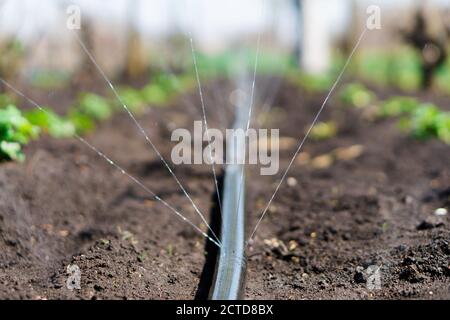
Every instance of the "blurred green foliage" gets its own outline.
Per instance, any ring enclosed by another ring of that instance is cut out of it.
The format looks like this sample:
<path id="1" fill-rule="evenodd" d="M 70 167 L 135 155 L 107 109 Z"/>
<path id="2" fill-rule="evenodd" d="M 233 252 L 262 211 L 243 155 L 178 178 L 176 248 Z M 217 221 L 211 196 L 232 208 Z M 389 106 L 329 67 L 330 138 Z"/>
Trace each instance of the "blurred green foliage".
<path id="1" fill-rule="evenodd" d="M 70 78 L 70 74 L 61 72 L 51 71 L 41 71 L 33 73 L 31 80 L 31 85 L 34 87 L 44 89 L 53 89 L 64 88 L 69 82 Z"/>
<path id="2" fill-rule="evenodd" d="M 405 96 L 395 96 L 390 98 L 382 103 L 378 112 L 378 117 L 392 117 L 399 116 L 407 114 L 411 114 L 413 112 L 419 107 L 420 103 L 416 98 Z"/>
<path id="3" fill-rule="evenodd" d="M 235 77 L 245 72 L 252 74 L 255 67 L 256 59 L 256 52 L 254 48 L 247 48 L 239 50 L 234 50 L 226 51 L 222 53 L 214 55 L 209 55 L 198 53 L 197 56 L 197 61 L 199 72 L 202 76 L 211 77 L 221 77 L 226 76 L 231 77 Z M 262 75 L 267 74 L 272 75 L 282 75 L 295 68 L 295 62 L 291 55 L 268 51 L 260 51 L 258 55 L 258 63 L 257 68 L 258 74 Z M 195 72 L 191 69 L 191 73 Z"/>
<path id="4" fill-rule="evenodd" d="M 390 52 L 373 50 L 362 53 L 357 57 L 357 65 L 355 71 L 356 75 L 361 77 L 378 85 L 384 86 L 395 87 L 409 92 L 419 90 L 421 86 L 422 71 L 421 68 L 421 58 L 418 52 L 411 48 L 407 47 L 402 47 Z M 445 64 L 441 66 L 435 74 L 435 81 L 436 87 L 445 92 L 450 92 L 450 58 L 448 58 Z"/>
<path id="5" fill-rule="evenodd" d="M 287 78 L 293 83 L 299 86 L 305 90 L 311 92 L 323 92 L 329 90 L 332 86 L 343 66 L 345 62 L 340 55 L 334 55 L 332 58 L 331 67 L 329 71 L 321 74 L 309 74 L 299 70 L 298 66 L 289 69 L 287 73 Z"/>
<path id="6" fill-rule="evenodd" d="M 39 128 L 30 123 L 14 105 L 9 105 L 0 109 L 0 159 L 5 160 L 9 160 L 24 161 L 25 157 L 22 150 L 22 146 L 28 143 L 32 139 L 37 138 L 39 132 Z"/>
<path id="7" fill-rule="evenodd" d="M 94 130 L 97 123 L 109 119 L 115 112 L 122 111 L 122 105 L 118 105 L 117 99 L 108 98 L 92 93 L 81 93 L 66 116 L 60 116 L 48 108 L 35 108 L 22 113 L 15 105 L 15 99 L 8 94 L 0 94 L 0 159 L 23 161 L 25 157 L 22 151 L 22 146 L 28 143 L 32 138 L 36 138 L 40 131 L 56 138 L 67 138 L 72 137 L 76 134 L 84 134 Z M 122 87 L 117 91 L 121 100 L 133 113 L 139 113 L 145 110 L 146 105 L 165 106 L 174 96 L 195 87 L 196 81 L 192 74 L 168 75 L 161 73 L 157 73 L 152 76 L 152 81 L 142 89 L 135 89 L 131 87 Z"/>
<path id="8" fill-rule="evenodd" d="M 85 134 L 95 129 L 95 122 L 92 118 L 85 114 L 77 110 L 74 109 L 69 112 L 68 118 L 72 123 L 75 128 L 76 133 L 80 135 Z"/>
<path id="9" fill-rule="evenodd" d="M 419 106 L 417 109 L 413 111 L 410 117 L 403 118 L 400 123 L 401 127 L 410 131 L 413 136 L 420 139 L 437 138 L 450 145 L 450 113 L 441 111 L 438 107 L 433 104 L 427 103 Z"/>
<path id="10" fill-rule="evenodd" d="M 357 83 L 351 83 L 344 86 L 340 93 L 340 97 L 343 103 L 354 107 L 361 108 L 368 106 L 376 100 L 376 97 L 374 93 L 366 88 L 363 84 Z"/>
<path id="11" fill-rule="evenodd" d="M 24 113 L 25 118 L 32 124 L 42 129 L 43 132 L 47 133 L 52 136 L 58 138 L 64 138 L 71 137 L 75 134 L 76 128 L 74 124 L 69 120 L 63 118 L 58 115 L 48 108 L 43 108 L 44 111 L 38 109 L 34 109 L 30 111 Z"/>
<path id="12" fill-rule="evenodd" d="M 325 91 L 331 87 L 333 82 L 332 74 L 328 73 L 320 75 L 315 75 L 299 72 L 297 72 L 290 75 L 290 79 L 295 83 L 300 86 L 304 89 L 311 92 L 320 92 Z"/>
<path id="13" fill-rule="evenodd" d="M 96 121 L 101 121 L 110 118 L 113 112 L 113 108 L 107 99 L 103 97 L 96 94 L 90 93 L 83 93 L 78 97 L 78 101 L 75 105 L 75 109 Z"/>
<path id="14" fill-rule="evenodd" d="M 336 123 L 332 121 L 327 121 L 329 122 L 318 122 L 312 129 L 310 133 L 311 138 L 316 141 L 321 140 L 326 140 L 332 138 L 336 135 L 338 131 Z"/>
<path id="15" fill-rule="evenodd" d="M 38 135 L 41 131 L 57 138 L 72 137 L 75 133 L 84 134 L 95 129 L 96 123 L 109 119 L 114 113 L 123 110 L 114 97 L 104 97 L 91 93 L 81 93 L 67 116 L 60 116 L 47 108 L 43 111 L 35 109 L 23 113 L 15 107 L 15 99 L 6 94 L 0 94 L 0 159 L 24 161 L 22 147 Z M 420 103 L 416 98 L 404 96 L 395 96 L 384 101 L 378 101 L 375 94 L 360 83 L 351 83 L 344 86 L 340 93 L 340 99 L 347 105 L 358 108 L 372 107 L 377 108 L 376 118 L 400 117 L 400 127 L 409 131 L 414 137 L 422 139 L 434 137 L 450 144 L 450 112 L 442 112 L 436 105 Z M 393 52 L 373 52 L 361 54 L 353 71 L 363 78 L 380 85 L 393 86 L 406 90 L 419 90 L 421 79 L 420 58 L 414 50 L 403 49 Z M 162 71 L 153 73 L 149 83 L 141 89 L 130 87 L 121 87 L 118 91 L 121 101 L 134 113 L 142 113 L 148 105 L 157 106 L 165 106 L 177 95 L 192 89 L 197 85 L 195 70 L 189 69 L 182 74 L 168 74 Z M 338 54 L 333 58 L 332 67 L 329 72 L 319 75 L 311 75 L 301 72 L 290 55 L 268 52 L 260 52 L 258 59 L 258 74 L 285 75 L 291 81 L 308 91 L 316 92 L 329 90 L 345 61 Z M 254 48 L 236 51 L 229 51 L 216 55 L 197 54 L 198 69 L 201 77 L 209 78 L 218 77 L 236 77 L 244 72 L 252 74 L 255 66 L 256 53 Z M 34 75 L 32 79 L 33 86 L 43 88 L 54 88 L 66 83 L 66 77 L 62 74 L 41 72 Z M 316 123 L 311 132 L 311 137 L 316 140 L 330 139 L 337 134 L 337 125 L 331 121 Z M 436 84 L 442 90 L 450 92 L 450 58 L 445 65 L 440 67 L 436 74 Z"/>
<path id="16" fill-rule="evenodd" d="M 118 94 L 120 97 L 121 101 L 120 102 L 118 101 L 119 104 L 123 103 L 131 112 L 136 113 L 142 112 L 146 104 L 145 100 L 144 100 L 140 91 L 131 87 L 123 87 L 118 89 Z M 118 107 L 119 109 L 123 106 L 119 105 Z"/>
<path id="17" fill-rule="evenodd" d="M 419 139 L 436 138 L 450 145 L 450 112 L 443 111 L 435 105 L 430 103 L 421 103 L 417 98 L 406 96 L 394 96 L 384 101 L 378 101 L 375 94 L 359 84 L 349 84 L 341 90 L 340 94 L 342 101 L 355 107 L 361 107 L 364 105 L 358 103 L 358 95 L 363 93 L 365 95 L 370 96 L 370 101 L 375 109 L 375 119 L 392 118 L 401 117 L 399 121 L 399 127 L 405 131 L 409 132 L 414 137 Z M 361 98 L 361 101 L 368 102 L 369 100 Z M 364 104 L 365 108 L 369 104 Z"/>
<path id="18" fill-rule="evenodd" d="M 141 96 L 143 100 L 144 101 L 149 104 L 158 105 L 162 105 L 167 103 L 169 99 L 169 96 L 165 90 L 161 87 L 157 85 L 153 84 L 149 84 L 143 88 L 141 92 Z"/>

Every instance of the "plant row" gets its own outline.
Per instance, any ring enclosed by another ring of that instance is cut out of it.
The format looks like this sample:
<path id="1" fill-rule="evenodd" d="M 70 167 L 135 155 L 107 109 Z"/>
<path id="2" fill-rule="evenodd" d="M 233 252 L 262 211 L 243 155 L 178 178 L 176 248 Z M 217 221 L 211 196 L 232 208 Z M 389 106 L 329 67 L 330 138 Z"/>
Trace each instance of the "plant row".
<path id="1" fill-rule="evenodd" d="M 432 103 L 419 101 L 417 98 L 406 96 L 394 96 L 384 101 L 380 101 L 375 94 L 360 83 L 352 83 L 347 85 L 341 90 L 340 97 L 343 103 L 353 107 L 367 110 L 371 120 L 391 118 L 399 118 L 399 128 L 408 132 L 414 137 L 420 139 L 436 138 L 450 145 L 450 112 L 441 110 L 439 107 Z"/>
<path id="2" fill-rule="evenodd" d="M 158 74 L 154 76 L 151 82 L 141 89 L 135 89 L 131 87 L 122 87 L 118 89 L 119 100 L 112 97 L 105 97 L 92 93 L 83 93 L 79 95 L 74 105 L 70 107 L 68 113 L 63 116 L 57 114 L 50 107 L 35 108 L 23 111 L 18 108 L 15 98 L 7 94 L 0 94 L 0 160 L 24 161 L 23 146 L 27 144 L 32 140 L 38 138 L 40 134 L 47 134 L 56 138 L 67 138 L 72 137 L 76 134 L 82 135 L 94 130 L 97 124 L 110 118 L 114 113 L 123 110 L 123 105 L 127 106 L 130 111 L 138 114 L 143 112 L 147 106 L 166 106 L 176 95 L 191 89 L 195 84 L 191 76 L 183 75 L 178 76 Z"/>

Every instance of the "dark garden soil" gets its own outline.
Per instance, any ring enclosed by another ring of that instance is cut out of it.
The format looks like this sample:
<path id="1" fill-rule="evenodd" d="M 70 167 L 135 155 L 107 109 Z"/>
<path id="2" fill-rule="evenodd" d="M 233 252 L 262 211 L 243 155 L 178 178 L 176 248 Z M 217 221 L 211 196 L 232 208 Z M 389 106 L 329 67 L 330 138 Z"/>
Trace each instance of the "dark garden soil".
<path id="1" fill-rule="evenodd" d="M 395 120 L 367 121 L 363 112 L 341 106 L 337 98 L 332 98 L 321 120 L 335 119 L 339 129 L 337 136 L 327 141 L 308 141 L 288 175 L 248 251 L 247 279 L 245 297 L 249 299 L 342 299 L 377 298 L 386 299 L 409 298 L 450 299 L 450 227 L 448 215 L 438 216 L 433 213 L 439 207 L 450 209 L 450 147 L 438 141 L 416 141 L 398 129 Z M 202 291 L 206 253 L 204 239 L 125 176 L 76 140 L 59 140 L 45 137 L 26 147 L 26 163 L 0 163 L 0 299 L 193 299 Z M 121 113 L 85 138 L 200 226 L 201 221 L 151 148 L 139 134 L 126 114 Z M 304 132 L 324 98 L 324 94 L 307 94 L 287 84 L 282 84 L 269 117 L 269 127 L 280 128 L 281 142 L 281 169 L 276 177 L 260 177 L 257 168 L 249 167 L 247 189 L 248 231 L 252 228 L 270 196 Z M 170 132 L 177 127 L 192 128 L 192 121 L 201 119 L 200 113 L 186 99 L 198 106 L 198 98 L 194 95 L 177 100 L 171 107 L 150 109 L 138 119 L 167 160 L 171 153 Z M 209 221 L 214 189 L 210 166 L 176 166 L 175 172 Z M 67 289 L 67 267 L 76 264 L 81 270 L 81 290 Z M 369 276 L 365 270 L 372 265 L 379 266 L 380 290 L 369 290 L 366 285 Z M 438 102 L 444 108 L 450 107 L 450 99 L 422 93 L 421 98 Z M 222 105 L 212 89 L 207 87 L 206 103 Z M 210 113 L 211 128 L 220 122 Z M 45 104 L 45 96 L 35 99 Z"/>

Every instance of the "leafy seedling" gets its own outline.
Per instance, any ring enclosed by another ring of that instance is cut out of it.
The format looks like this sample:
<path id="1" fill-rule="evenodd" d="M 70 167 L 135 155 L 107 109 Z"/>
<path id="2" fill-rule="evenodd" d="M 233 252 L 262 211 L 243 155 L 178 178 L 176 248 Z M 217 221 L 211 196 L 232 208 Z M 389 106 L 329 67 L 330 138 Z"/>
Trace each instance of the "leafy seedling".
<path id="1" fill-rule="evenodd" d="M 145 99 L 142 96 L 140 91 L 133 88 L 127 87 L 123 88 L 121 88 L 118 93 L 123 103 L 133 112 L 138 112 L 136 113 L 142 112 L 145 107 L 146 103 Z"/>
<path id="2" fill-rule="evenodd" d="M 418 107 L 412 115 L 410 124 L 413 136 L 420 139 L 424 139 L 437 136 L 437 124 L 440 112 L 436 106 L 432 104 L 425 104 Z"/>
<path id="3" fill-rule="evenodd" d="M 2 141 L 0 143 L 0 159 L 4 159 L 17 161 L 22 162 L 25 160 L 25 156 L 23 153 L 21 148 L 22 148 L 20 144 L 16 142 L 12 142 Z"/>
<path id="4" fill-rule="evenodd" d="M 376 97 L 374 93 L 369 90 L 361 84 L 357 83 L 352 83 L 345 86 L 341 92 L 341 99 L 345 104 L 350 105 L 354 107 L 361 108 L 368 107 L 371 103 L 375 101 Z"/>
<path id="5" fill-rule="evenodd" d="M 410 131 L 413 136 L 419 139 L 436 138 L 450 145 L 450 113 L 442 111 L 435 105 L 428 103 L 421 105 L 412 113 L 410 117 L 401 119 L 400 124 L 402 128 Z"/>
<path id="6" fill-rule="evenodd" d="M 163 88 L 156 84 L 149 84 L 142 89 L 142 96 L 145 102 L 150 104 L 159 105 L 163 105 L 167 103 L 169 99 L 169 96 Z"/>
<path id="7" fill-rule="evenodd" d="M 39 132 L 39 128 L 30 123 L 14 105 L 10 105 L 5 108 L 0 109 L 0 159 L 22 161 L 26 158 L 25 157 L 22 151 L 22 146 L 28 143 L 32 139 L 37 138 Z"/>
<path id="8" fill-rule="evenodd" d="M 450 144 L 450 113 L 448 112 L 444 112 L 446 113 L 442 113 L 437 117 L 436 121 L 436 125 L 437 135 L 439 139 L 447 144 Z"/>
<path id="9" fill-rule="evenodd" d="M 100 121 L 105 120 L 111 117 L 113 111 L 108 101 L 104 98 L 98 95 L 90 93 L 84 93 L 80 95 L 80 96 L 76 105 L 76 109 L 80 112 L 91 118 L 96 121 Z"/>
<path id="10" fill-rule="evenodd" d="M 169 75 L 161 73 L 154 77 L 153 78 L 152 84 L 158 85 L 160 88 L 168 94 L 173 94 L 178 91 L 182 90 L 182 83 L 178 77 L 174 75 Z"/>
<path id="11" fill-rule="evenodd" d="M 320 122 L 315 125 L 312 129 L 310 133 L 310 137 L 314 140 L 324 140 L 329 139 L 335 136 L 336 136 L 338 130 L 336 125 L 334 121 L 331 121 L 327 122 Z"/>
<path id="12" fill-rule="evenodd" d="M 400 116 L 403 115 L 411 114 L 418 108 L 420 104 L 418 100 L 412 97 L 401 96 L 397 96 L 389 99 L 382 104 L 380 109 L 378 113 L 378 116 L 383 118 Z"/>
<path id="13" fill-rule="evenodd" d="M 71 121 L 75 128 L 76 133 L 80 135 L 93 131 L 95 129 L 95 125 L 94 121 L 90 117 L 83 113 L 77 110 L 72 110 L 69 114 L 69 120 Z"/>
<path id="14" fill-rule="evenodd" d="M 41 128 L 43 131 L 56 138 L 65 138 L 72 137 L 75 133 L 75 126 L 71 121 L 64 119 L 49 109 L 47 108 L 43 108 L 44 111 L 37 109 L 25 113 L 25 116 L 30 123 Z"/>

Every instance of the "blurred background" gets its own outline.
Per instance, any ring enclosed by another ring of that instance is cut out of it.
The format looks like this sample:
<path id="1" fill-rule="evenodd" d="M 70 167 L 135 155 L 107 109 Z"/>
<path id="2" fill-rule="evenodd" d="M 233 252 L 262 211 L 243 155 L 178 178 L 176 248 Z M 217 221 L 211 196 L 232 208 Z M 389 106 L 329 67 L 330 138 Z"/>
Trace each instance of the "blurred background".
<path id="1" fill-rule="evenodd" d="M 161 0 L 68 1 L 0 0 L 0 77 L 38 100 L 52 111 L 51 119 L 45 119 L 33 111 L 24 118 L 54 136 L 67 137 L 76 132 L 80 134 L 93 130 L 97 123 L 110 117 L 125 104 L 135 113 L 145 113 L 149 106 L 166 106 L 178 100 L 196 118 L 200 115 L 196 73 L 205 85 L 205 93 L 210 104 L 208 116 L 218 128 L 229 128 L 236 105 L 248 104 L 256 61 L 258 78 L 255 94 L 256 117 L 267 118 L 282 83 L 287 80 L 306 91 L 325 92 L 330 89 L 351 53 L 355 51 L 343 82 L 358 81 L 342 89 L 340 96 L 345 103 L 360 107 L 376 104 L 375 93 L 369 90 L 382 91 L 382 97 L 410 93 L 418 98 L 412 107 L 404 101 L 393 101 L 398 110 L 386 112 L 395 115 L 412 112 L 419 103 L 421 92 L 450 94 L 450 11 L 449 0 L 368 1 L 364 0 L 251 0 L 247 1 Z M 425 123 L 432 123 L 418 136 L 438 136 L 450 144 L 450 117 L 434 108 L 419 112 Z M 10 105 L 28 109 L 29 105 L 4 83 L 0 83 L 0 109 Z M 6 137 L 7 147 L 17 150 L 29 140 Z M 120 100 L 110 91 L 102 76 L 102 71 L 114 82 Z M 12 159 L 23 156 L 11 151 L 3 151 L 3 158 Z M 372 29 L 360 36 L 369 23 Z M 437 120 L 429 121 L 428 112 Z M 440 109 L 446 110 L 448 105 L 444 102 Z"/>
<path id="2" fill-rule="evenodd" d="M 267 64 L 297 63 L 305 72 L 318 74 L 329 71 L 333 65 L 333 61 L 348 54 L 365 24 L 367 6 L 376 4 L 381 8 L 382 30 L 370 34 L 365 39 L 360 52 L 370 52 L 382 58 L 396 50 L 405 53 L 403 65 L 410 69 L 421 66 L 416 47 L 428 43 L 432 46 L 427 54 L 438 61 L 442 54 L 440 46 L 448 45 L 449 21 L 449 0 L 418 1 L 414 0 L 391 1 L 339 0 L 276 0 L 266 0 L 262 9 L 262 0 L 239 1 L 175 0 L 113 0 L 108 2 L 80 0 L 76 1 L 56 0 L 45 1 L 25 0 L 1 0 L 0 5 L 0 74 L 6 77 L 18 76 L 28 81 L 39 78 L 53 78 L 48 73 L 55 73 L 62 77 L 79 69 L 84 59 L 74 38 L 66 27 L 69 5 L 79 6 L 82 26 L 80 33 L 87 46 L 105 69 L 110 76 L 125 75 L 138 78 L 152 67 L 183 68 L 190 64 L 187 37 L 192 34 L 199 52 L 211 56 L 234 52 L 236 47 L 255 47 L 259 32 L 262 37 L 261 52 L 279 56 L 261 60 Z M 410 78 L 408 83 L 400 86 L 415 88 L 419 80 Z M 371 65 L 370 56 L 365 63 Z M 422 16 L 425 23 L 419 23 Z"/>

